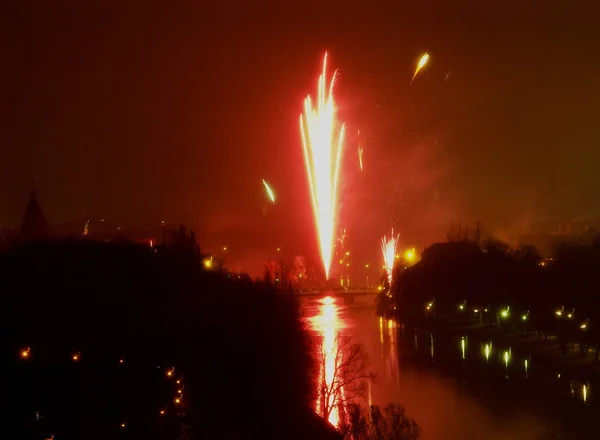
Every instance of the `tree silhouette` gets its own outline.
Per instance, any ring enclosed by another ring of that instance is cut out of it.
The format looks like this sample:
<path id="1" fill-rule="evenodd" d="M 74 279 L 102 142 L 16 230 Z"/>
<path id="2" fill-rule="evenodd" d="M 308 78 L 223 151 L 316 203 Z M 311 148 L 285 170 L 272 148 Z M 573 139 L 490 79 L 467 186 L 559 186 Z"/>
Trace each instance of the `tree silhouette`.
<path id="1" fill-rule="evenodd" d="M 377 406 L 372 406 L 368 408 L 355 404 L 351 404 L 347 405 L 344 417 L 340 425 L 340 431 L 344 439 L 351 440 L 415 440 L 419 438 L 421 432 L 420 428 L 414 420 L 407 416 L 403 407 L 397 404 L 390 403 L 383 410 Z"/>
<path id="2" fill-rule="evenodd" d="M 193 234 L 182 229 L 168 233 L 164 243 L 154 248 L 128 243 L 99 243 L 88 241 L 69 241 L 18 246 L 0 256 L 0 357 L 5 369 L 0 381 L 4 399 L 12 405 L 2 408 L 7 423 L 2 428 L 12 438 L 45 438 L 52 434 L 65 439 L 143 438 L 147 440 L 178 438 L 184 425 L 189 438 L 226 438 L 234 434 L 248 438 L 285 438 L 330 438 L 336 435 L 314 415 L 311 405 L 314 401 L 313 361 L 310 338 L 301 322 L 294 299 L 274 291 L 271 287 L 205 268 Z M 19 352 L 29 347 L 29 355 L 24 359 Z M 231 407 L 237 408 L 233 417 Z"/>
<path id="3" fill-rule="evenodd" d="M 368 371 L 369 357 L 364 347 L 358 344 L 353 343 L 349 336 L 337 335 L 333 347 L 327 347 L 324 343 L 319 344 L 321 348 L 318 358 L 321 373 L 318 385 L 318 399 L 321 416 L 329 421 L 332 411 L 340 406 L 344 407 L 355 399 L 364 396 L 367 388 L 368 381 L 374 379 L 374 374 Z"/>
<path id="4" fill-rule="evenodd" d="M 507 244 L 489 237 L 479 244 L 469 240 L 452 241 L 434 244 L 424 251 L 420 262 L 405 270 L 392 287 L 398 316 L 405 321 L 426 321 L 432 312 L 427 310 L 427 304 L 435 297 L 435 316 L 448 320 L 473 321 L 477 320 L 489 326 L 496 326 L 508 331 L 530 332 L 536 330 L 541 337 L 556 336 L 559 346 L 565 354 L 574 343 L 579 343 L 580 355 L 585 355 L 590 348 L 594 350 L 596 358 L 600 358 L 600 305 L 597 300 L 597 293 L 600 286 L 600 237 L 564 243 L 557 246 L 552 259 L 543 259 L 535 248 L 528 246 L 513 248 Z M 459 312 L 458 306 L 463 303 L 466 313 Z M 473 312 L 484 308 L 484 315 Z M 562 307 L 564 314 L 555 313 Z M 461 226 L 454 229 L 464 231 Z M 465 236 L 462 232 L 454 236 Z"/>

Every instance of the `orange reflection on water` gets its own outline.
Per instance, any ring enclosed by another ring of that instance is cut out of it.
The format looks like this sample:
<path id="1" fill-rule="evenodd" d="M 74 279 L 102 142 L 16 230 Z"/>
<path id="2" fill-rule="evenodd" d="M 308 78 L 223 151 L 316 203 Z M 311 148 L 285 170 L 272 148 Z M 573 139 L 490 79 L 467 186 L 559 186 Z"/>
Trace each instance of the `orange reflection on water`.
<path id="1" fill-rule="evenodd" d="M 316 410 L 318 414 L 323 415 L 326 409 L 330 409 L 328 420 L 332 425 L 337 426 L 339 422 L 339 416 L 337 406 L 339 399 L 339 395 L 325 391 L 333 389 L 332 384 L 335 378 L 335 372 L 338 365 L 340 353 L 338 345 L 338 338 L 339 332 L 343 325 L 342 321 L 338 318 L 339 309 L 334 298 L 328 296 L 320 300 L 318 312 L 314 317 L 310 318 L 310 322 L 313 330 L 321 335 L 321 351 L 319 361 L 320 365 L 319 369 L 318 396 L 316 403 Z"/>
<path id="2" fill-rule="evenodd" d="M 388 377 L 398 380 L 398 366 L 396 338 L 396 331 L 397 327 L 395 321 L 389 319 L 387 325 L 388 330 L 386 340 L 384 344 L 387 353 L 386 360 L 386 364 L 388 372 Z"/>
<path id="3" fill-rule="evenodd" d="M 397 330 L 397 326 L 396 322 L 390 319 L 384 319 L 383 317 L 379 317 L 379 333 L 381 352 L 381 357 L 385 362 L 387 377 L 388 377 L 394 380 L 398 380 L 398 366 L 396 334 Z M 415 333 L 415 344 L 417 342 Z"/>

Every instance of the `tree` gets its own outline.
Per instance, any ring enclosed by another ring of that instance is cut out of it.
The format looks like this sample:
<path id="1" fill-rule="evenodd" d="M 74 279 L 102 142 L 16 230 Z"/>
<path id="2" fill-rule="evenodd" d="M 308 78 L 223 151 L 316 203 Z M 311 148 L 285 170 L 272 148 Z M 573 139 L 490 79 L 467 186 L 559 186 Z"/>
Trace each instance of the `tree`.
<path id="1" fill-rule="evenodd" d="M 343 408 L 356 399 L 364 396 L 367 388 L 368 381 L 374 379 L 374 374 L 368 371 L 369 358 L 364 346 L 352 342 L 351 338 L 347 336 L 337 335 L 332 341 L 328 341 L 324 334 L 318 359 L 320 370 L 318 385 L 318 408 L 320 413 L 325 420 L 329 420 L 333 411 L 341 406 Z"/>
<path id="2" fill-rule="evenodd" d="M 56 438 L 83 438 L 91 440 L 128 437 L 149 440 L 176 439 L 184 422 L 190 438 L 330 439 L 337 435 L 306 403 L 314 401 L 314 360 L 310 337 L 300 318 L 295 298 L 277 294 L 273 288 L 222 272 L 204 269 L 191 234 L 173 234 L 174 241 L 158 248 L 123 242 L 68 241 L 24 244 L 0 254 L 1 303 L 0 328 L 4 374 L 0 378 L 3 398 L 12 404 L 3 409 L 5 438 L 45 438 L 56 432 Z M 235 417 L 231 417 L 232 396 L 237 395 L 243 390 Z"/>
<path id="3" fill-rule="evenodd" d="M 421 430 L 417 423 L 411 418 L 407 416 L 404 408 L 398 404 L 390 403 L 383 410 L 378 406 L 371 406 L 367 408 L 363 406 L 355 404 L 349 404 L 344 412 L 345 416 L 341 419 L 340 428 L 340 432 L 344 440 L 415 440 L 419 438 Z"/>
<path id="4" fill-rule="evenodd" d="M 379 316 L 387 316 L 393 309 L 393 301 L 388 292 L 389 291 L 382 290 L 377 296 L 375 300 L 376 306 L 376 314 Z"/>

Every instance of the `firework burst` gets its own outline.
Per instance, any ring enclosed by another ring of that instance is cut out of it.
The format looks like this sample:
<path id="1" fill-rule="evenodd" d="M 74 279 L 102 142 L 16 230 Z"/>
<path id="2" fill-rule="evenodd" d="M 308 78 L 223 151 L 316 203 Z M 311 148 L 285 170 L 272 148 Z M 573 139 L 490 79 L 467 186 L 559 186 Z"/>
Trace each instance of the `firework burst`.
<path id="1" fill-rule="evenodd" d="M 338 184 L 345 128 L 343 123 L 339 129 L 336 117 L 336 110 L 332 93 L 337 71 L 333 75 L 328 87 L 326 76 L 327 54 L 325 54 L 323 62 L 323 69 L 318 81 L 318 93 L 315 102 L 308 95 L 304 102 L 304 114 L 300 116 L 300 129 L 302 137 L 303 149 L 318 239 L 319 248 L 326 276 L 328 279 L 333 253 L 334 235 L 338 197 Z"/>
<path id="2" fill-rule="evenodd" d="M 399 235 L 394 235 L 393 227 L 389 236 L 385 235 L 381 241 L 381 246 L 384 263 L 384 267 L 387 274 L 388 282 L 391 289 L 392 284 L 393 270 L 394 266 Z"/>

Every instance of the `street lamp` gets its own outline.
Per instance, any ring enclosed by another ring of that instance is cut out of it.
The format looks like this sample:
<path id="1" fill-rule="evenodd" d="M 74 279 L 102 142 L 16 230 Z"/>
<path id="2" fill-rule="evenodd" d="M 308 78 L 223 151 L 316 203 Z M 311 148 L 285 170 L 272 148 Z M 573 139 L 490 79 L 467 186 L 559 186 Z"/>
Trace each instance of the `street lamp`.
<path id="1" fill-rule="evenodd" d="M 413 247 L 414 248 L 407 249 L 404 253 L 404 260 L 409 264 L 413 264 L 416 260 L 417 256 L 415 248 Z"/>
<path id="2" fill-rule="evenodd" d="M 210 258 L 206 258 L 203 263 L 205 268 L 210 270 L 211 269 L 212 269 L 214 264 L 213 259 L 211 256 Z"/>

